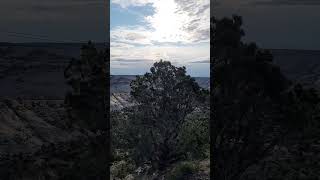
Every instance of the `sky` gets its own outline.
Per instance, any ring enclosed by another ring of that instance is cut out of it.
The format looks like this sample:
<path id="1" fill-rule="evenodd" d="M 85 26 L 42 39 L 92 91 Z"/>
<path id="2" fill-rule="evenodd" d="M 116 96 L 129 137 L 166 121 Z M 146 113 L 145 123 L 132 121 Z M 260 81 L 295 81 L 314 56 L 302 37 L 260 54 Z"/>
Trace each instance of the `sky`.
<path id="1" fill-rule="evenodd" d="M 210 45 L 210 0 L 115 0 L 111 0 L 110 19 L 110 39 L 111 75 L 132 75 L 143 74 L 149 70 L 153 63 L 160 60 L 160 59 L 170 61 L 177 66 L 186 66 L 188 74 L 195 77 L 209 77 L 210 72 L 209 67 Z"/>
<path id="2" fill-rule="evenodd" d="M 235 14 L 242 15 L 244 22 L 244 28 L 246 32 L 245 41 L 254 41 L 262 48 L 283 49 L 303 49 L 320 50 L 320 0 L 211 0 L 212 11 L 209 10 L 209 0 L 110 0 L 111 4 L 110 10 L 106 5 L 107 0 L 0 0 L 0 42 L 81 42 L 91 40 L 103 43 L 108 36 L 108 28 L 105 23 L 110 18 L 111 22 L 110 32 L 111 40 L 111 74 L 141 74 L 148 70 L 155 60 L 163 59 L 172 61 L 176 65 L 185 65 L 189 73 L 195 76 L 208 76 L 209 70 L 208 64 L 209 54 L 209 14 L 219 17 L 228 16 Z M 112 16 L 108 18 L 109 11 Z"/>
<path id="3" fill-rule="evenodd" d="M 107 36 L 109 27 L 106 27 L 106 22 L 108 18 L 108 9 L 104 0 L 0 0 L 0 41 L 3 42 L 86 42 L 89 40 L 96 42 L 104 42 Z"/>
<path id="4" fill-rule="evenodd" d="M 243 17 L 244 26 L 243 26 L 246 33 L 245 41 L 252 42 L 256 42 L 261 48 L 284 49 L 297 49 L 320 50 L 320 5 L 320 0 L 214 0 L 212 11 L 210 14 L 220 18 L 226 16 L 231 17 L 232 14 L 237 14 Z"/>

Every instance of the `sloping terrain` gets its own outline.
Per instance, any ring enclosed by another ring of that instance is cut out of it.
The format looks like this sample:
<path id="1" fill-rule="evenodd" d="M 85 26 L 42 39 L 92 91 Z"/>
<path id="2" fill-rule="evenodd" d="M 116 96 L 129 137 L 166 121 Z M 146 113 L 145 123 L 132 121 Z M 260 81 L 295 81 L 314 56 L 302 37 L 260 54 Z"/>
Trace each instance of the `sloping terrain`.
<path id="1" fill-rule="evenodd" d="M 5 100 L 0 100 L 0 150 L 0 154 L 8 154 L 31 153 L 37 151 L 44 145 L 54 144 L 68 141 L 82 137 L 84 137 L 84 134 L 74 128 L 69 127 L 65 116 L 65 112 L 61 101 L 46 101 L 30 100 L 26 101 L 22 100 L 13 100 L 7 99 Z"/>
<path id="2" fill-rule="evenodd" d="M 130 82 L 135 79 L 135 76 L 125 75 L 118 75 L 116 76 L 111 76 L 110 85 L 111 83 L 110 92 L 110 103 L 111 111 L 114 110 L 119 110 L 123 108 L 132 104 L 132 100 L 130 97 Z M 195 79 L 201 87 L 206 89 L 210 89 L 210 78 L 204 77 L 196 77 Z"/>
<path id="3" fill-rule="evenodd" d="M 20 97 L 24 99 L 63 99 L 68 89 L 63 74 L 65 68 L 72 57 L 77 58 L 80 54 L 81 44 L 16 44 L 0 43 L 0 83 L 2 88 L 0 88 L 0 97 L 16 98 Z M 271 50 L 274 56 L 274 61 L 281 69 L 288 78 L 294 81 L 309 85 L 313 85 L 320 88 L 320 51 L 296 50 Z M 130 82 L 135 79 L 135 76 L 125 75 L 112 75 L 110 81 L 111 109 L 118 109 L 124 106 L 129 98 L 130 86 Z M 202 77 L 195 78 L 201 87 L 208 89 L 210 88 L 210 78 Z M 99 49 L 103 49 L 103 44 L 98 44 Z"/>
<path id="4" fill-rule="evenodd" d="M 0 44 L 0 83 L 2 87 L 0 90 L 0 97 L 15 98 L 19 97 L 25 99 L 64 99 L 66 93 L 69 87 L 66 85 L 64 77 L 64 70 L 67 66 L 69 61 L 73 58 L 79 57 L 81 45 L 79 44 Z M 110 96 L 111 110 L 120 109 L 129 103 L 130 82 L 135 79 L 135 76 L 125 75 L 112 75 L 110 78 Z M 196 79 L 200 86 L 206 88 L 210 88 L 210 79 L 198 77 Z M 102 49 L 103 45 L 97 45 Z"/>
<path id="5" fill-rule="evenodd" d="M 123 108 L 131 105 L 132 104 L 132 99 L 130 97 L 129 93 L 112 93 L 110 97 L 110 109 L 111 111 L 115 110 L 119 110 Z"/>
<path id="6" fill-rule="evenodd" d="M 90 139 L 95 136 L 92 132 L 85 131 L 72 124 L 67 120 L 63 100 L 68 88 L 65 82 L 63 75 L 64 70 L 72 57 L 79 57 L 80 49 L 80 44 L 47 44 L 47 46 L 30 44 L 26 45 L 0 44 L 0 82 L 1 86 L 0 91 L 0 177 L 12 177 L 11 175 L 17 172 L 22 171 L 30 179 L 45 177 L 40 175 L 34 176 L 37 172 L 45 172 L 54 178 L 57 174 L 51 170 L 54 166 L 68 169 L 73 166 L 72 162 L 89 149 L 91 141 Z M 275 62 L 281 69 L 288 78 L 294 81 L 309 85 L 315 85 L 320 89 L 320 51 L 290 50 L 271 50 L 275 58 Z M 131 100 L 129 95 L 130 89 L 130 83 L 136 76 L 124 76 L 111 76 L 110 82 L 111 86 L 110 93 L 110 100 L 111 110 L 118 110 L 131 104 Z M 202 88 L 210 89 L 210 78 L 205 78 L 197 77 L 196 80 Z M 19 170 L 13 168 L 15 164 L 24 162 L 25 167 Z M 43 167 L 47 167 L 45 171 L 39 170 Z M 6 176 L 8 172 L 12 172 L 10 176 Z M 72 159 L 63 159 L 69 157 Z"/>
<path id="7" fill-rule="evenodd" d="M 110 89 L 110 93 L 129 93 L 130 91 L 130 82 L 136 78 L 136 76 L 128 75 L 112 75 L 111 78 L 110 82 L 111 86 Z M 208 89 L 210 89 L 210 78 L 206 77 L 195 77 L 195 79 L 199 85 L 203 88 Z"/>
<path id="8" fill-rule="evenodd" d="M 282 72 L 291 80 L 306 85 L 313 85 L 318 88 L 320 88 L 320 51 L 308 50 L 271 50 L 271 51 L 274 56 L 274 63 L 280 67 Z"/>
<path id="9" fill-rule="evenodd" d="M 63 106 L 63 101 L 49 100 L 26 100 L 0 99 L 0 179 L 28 180 L 31 179 L 72 179 L 76 176 L 82 177 L 84 173 L 96 173 L 97 169 L 91 169 L 86 166 L 96 167 L 94 164 L 90 165 L 91 161 L 94 163 L 99 163 L 99 160 L 94 160 L 99 157 L 95 148 L 100 144 L 96 142 L 98 136 L 92 132 L 78 127 L 72 124 L 67 120 Z M 79 167 L 85 169 L 85 171 L 79 171 Z"/>
<path id="10" fill-rule="evenodd" d="M 96 177 L 95 174 L 101 174 L 101 169 L 105 170 L 104 165 L 95 165 L 104 161 L 103 157 L 105 153 L 96 150 L 101 148 L 100 135 L 82 128 L 71 122 L 67 116 L 65 109 L 64 98 L 68 88 L 65 82 L 63 74 L 65 68 L 72 57 L 62 51 L 61 56 L 53 46 L 47 49 L 35 47 L 14 46 L 10 45 L 9 47 L 0 46 L 0 82 L 1 86 L 0 91 L 0 179 L 76 179 L 89 176 Z"/>

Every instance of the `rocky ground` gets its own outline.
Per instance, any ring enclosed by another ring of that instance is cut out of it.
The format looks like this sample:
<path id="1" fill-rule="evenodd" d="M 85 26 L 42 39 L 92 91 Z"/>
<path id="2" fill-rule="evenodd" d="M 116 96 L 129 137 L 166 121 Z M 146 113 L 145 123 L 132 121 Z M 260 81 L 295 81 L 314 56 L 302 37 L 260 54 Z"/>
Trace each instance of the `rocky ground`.
<path id="1" fill-rule="evenodd" d="M 90 154 L 96 140 L 97 134 L 70 124 L 67 120 L 63 105 L 63 101 L 59 100 L 30 100 L 16 99 L 0 99 L 0 178 L 11 179 L 58 179 L 62 177 L 70 177 L 74 175 L 68 173 L 74 172 L 78 167 L 86 166 L 80 161 L 88 161 L 94 158 Z"/>

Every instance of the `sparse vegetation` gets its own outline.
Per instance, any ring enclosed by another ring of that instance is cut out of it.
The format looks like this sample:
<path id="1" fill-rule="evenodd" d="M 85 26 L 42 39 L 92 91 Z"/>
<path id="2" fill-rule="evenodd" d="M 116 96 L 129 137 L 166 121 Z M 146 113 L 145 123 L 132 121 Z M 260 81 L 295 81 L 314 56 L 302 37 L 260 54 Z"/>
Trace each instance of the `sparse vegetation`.
<path id="1" fill-rule="evenodd" d="M 182 180 L 187 179 L 188 176 L 191 176 L 197 172 L 198 170 L 197 164 L 190 162 L 182 162 L 177 165 L 170 171 L 169 175 L 167 175 L 168 180 Z"/>
<path id="2" fill-rule="evenodd" d="M 165 176 L 160 172 L 166 172 L 169 168 L 174 168 L 170 175 L 170 179 L 183 179 L 184 176 L 196 173 L 194 161 L 200 160 L 208 158 L 209 146 L 209 94 L 207 90 L 200 88 L 193 78 L 187 75 L 185 67 L 175 67 L 170 62 L 164 61 L 160 61 L 155 63 L 148 73 L 143 76 L 138 76 L 131 84 L 131 95 L 134 101 L 134 105 L 121 110 L 111 112 L 112 149 L 114 156 L 114 163 L 113 167 L 117 166 L 119 162 L 128 161 L 133 161 L 137 165 L 137 169 L 140 169 L 140 173 L 130 172 L 137 176 L 143 174 L 147 176 L 154 177 L 154 173 L 159 174 L 157 176 Z M 119 152 L 124 156 L 119 157 Z M 121 177 L 125 176 L 122 173 Z M 112 175 L 116 176 L 117 173 Z"/>

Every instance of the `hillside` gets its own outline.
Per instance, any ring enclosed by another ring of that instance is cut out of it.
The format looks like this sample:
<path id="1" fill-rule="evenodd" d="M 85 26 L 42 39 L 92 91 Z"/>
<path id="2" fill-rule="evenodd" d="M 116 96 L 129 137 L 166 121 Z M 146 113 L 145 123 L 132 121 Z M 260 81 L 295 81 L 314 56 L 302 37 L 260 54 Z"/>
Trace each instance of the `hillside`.
<path id="1" fill-rule="evenodd" d="M 26 177 L 35 178 L 32 176 L 46 159 L 52 159 L 48 163 L 45 171 L 50 174 L 51 173 L 50 166 L 69 167 L 72 160 L 66 161 L 60 155 L 71 153 L 68 156 L 76 159 L 78 155 L 88 150 L 89 144 L 87 148 L 82 146 L 84 138 L 86 144 L 91 143 L 90 138 L 95 135 L 76 126 L 71 126 L 67 120 L 63 100 L 68 89 L 63 74 L 65 68 L 72 57 L 79 57 L 80 49 L 81 44 L 11 44 L 1 43 L 0 48 L 0 134 L 0 167 L 4 172 L 8 172 L 16 163 L 22 161 L 29 161 L 28 167 L 34 167 L 34 170 L 27 169 L 22 172 L 27 173 Z M 308 85 L 314 85 L 320 89 L 320 51 L 296 50 L 272 50 L 274 57 L 274 61 L 281 69 L 286 76 L 293 81 Z M 130 89 L 130 82 L 136 77 L 127 75 L 112 75 L 110 79 L 110 100 L 111 110 L 118 110 L 131 104 L 131 100 L 129 95 Z M 195 78 L 201 87 L 208 89 L 210 88 L 210 78 L 204 77 L 197 77 Z M 0 172 L 0 177 L 7 175 Z M 51 151 L 52 147 L 56 147 Z"/>
<path id="2" fill-rule="evenodd" d="M 130 82 L 135 79 L 136 76 L 126 75 L 112 75 L 111 78 L 110 82 L 111 86 L 110 93 L 129 93 L 130 91 Z M 208 89 L 210 89 L 210 78 L 206 77 L 195 77 L 195 79 L 199 85 L 203 88 Z"/>
<path id="3" fill-rule="evenodd" d="M 2 43 L 0 46 L 0 83 L 2 87 L 0 90 L 0 97 L 15 98 L 20 97 L 26 99 L 56 99 L 60 100 L 64 99 L 65 94 L 69 87 L 66 85 L 63 73 L 69 62 L 72 57 L 76 58 L 79 57 L 81 44 L 12 44 Z M 110 91 L 111 95 L 111 109 L 117 109 L 124 106 L 127 102 L 130 89 L 130 83 L 136 76 L 118 75 L 112 75 L 110 81 L 111 87 Z M 207 88 L 211 87 L 209 78 L 205 78 L 197 77 L 196 79 L 200 86 Z M 98 47 L 103 48 L 102 43 Z"/>
<path id="4" fill-rule="evenodd" d="M 97 152 L 97 147 L 102 145 L 98 143 L 101 135 L 80 126 L 70 120 L 67 115 L 64 102 L 64 97 L 67 91 L 67 87 L 63 75 L 64 70 L 71 57 L 64 53 L 59 54 L 51 47 L 48 49 L 43 49 L 36 47 L 15 46 L 10 44 L 10 46 L 0 48 L 0 84 L 1 82 L 0 94 L 0 179 L 75 179 L 76 176 L 83 177 L 90 176 L 90 174 L 101 174 L 98 169 L 105 167 L 94 165 L 104 160 L 100 157 L 105 157 L 105 153 Z M 87 166 L 98 167 L 91 169 Z"/>
<path id="5" fill-rule="evenodd" d="M 28 99 L 63 99 L 68 88 L 65 83 L 63 72 L 71 58 L 72 57 L 79 57 L 81 44 L 12 44 L 2 43 L 0 46 L 0 83 L 2 87 L 0 90 L 0 96 L 12 98 L 20 97 Z M 272 50 L 274 57 L 275 64 L 279 65 L 281 69 L 289 79 L 300 82 L 304 84 L 314 84 L 320 88 L 320 51 L 296 50 Z M 130 90 L 130 82 L 136 77 L 127 75 L 112 75 L 110 81 L 111 105 L 111 109 L 117 109 L 125 104 L 128 97 L 125 97 Z M 210 79 L 203 77 L 197 77 L 195 78 L 201 87 L 209 89 L 210 85 Z M 100 44 L 99 47 L 102 48 L 104 44 Z"/>
<path id="6" fill-rule="evenodd" d="M 320 88 L 320 51 L 310 50 L 271 50 L 272 53 L 274 57 L 274 63 L 280 67 L 282 72 L 291 80 L 297 82 L 307 85 L 313 85 L 318 88 Z"/>

